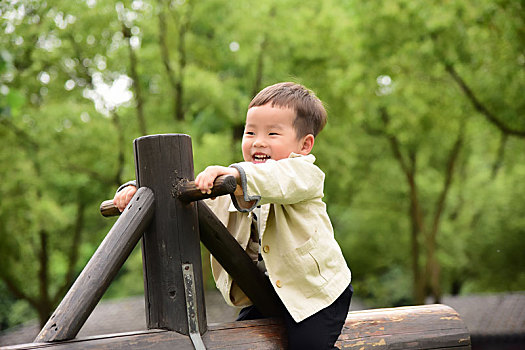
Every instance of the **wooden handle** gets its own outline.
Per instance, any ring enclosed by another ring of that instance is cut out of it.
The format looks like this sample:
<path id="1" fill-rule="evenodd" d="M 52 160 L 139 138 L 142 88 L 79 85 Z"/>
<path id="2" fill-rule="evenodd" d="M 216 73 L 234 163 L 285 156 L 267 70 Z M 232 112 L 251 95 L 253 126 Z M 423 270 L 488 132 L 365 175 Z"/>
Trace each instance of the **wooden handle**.
<path id="1" fill-rule="evenodd" d="M 181 201 L 190 202 L 230 194 L 236 192 L 237 185 L 235 177 L 231 175 L 223 175 L 216 178 L 210 194 L 203 194 L 195 185 L 194 181 L 182 180 L 177 184 L 175 194 Z M 100 206 L 100 211 L 103 216 L 107 217 L 120 215 L 121 213 L 117 207 L 113 204 L 113 200 L 104 200 Z"/>
<path id="2" fill-rule="evenodd" d="M 194 181 L 182 180 L 179 184 L 177 190 L 177 197 L 182 201 L 186 202 L 190 202 L 229 194 L 234 193 L 237 186 L 236 180 L 234 176 L 230 175 L 223 175 L 216 178 L 210 194 L 203 194 L 195 185 Z"/>
<path id="3" fill-rule="evenodd" d="M 121 213 L 117 207 L 113 204 L 113 200 L 106 200 L 102 202 L 100 206 L 100 210 L 101 214 L 105 217 L 119 216 Z"/>

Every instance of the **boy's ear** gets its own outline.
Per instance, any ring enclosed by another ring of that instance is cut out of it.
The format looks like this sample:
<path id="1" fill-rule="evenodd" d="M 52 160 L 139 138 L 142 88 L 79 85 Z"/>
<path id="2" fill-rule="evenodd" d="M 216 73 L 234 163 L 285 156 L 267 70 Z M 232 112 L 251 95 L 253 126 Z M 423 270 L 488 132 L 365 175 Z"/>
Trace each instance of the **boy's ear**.
<path id="1" fill-rule="evenodd" d="M 308 155 L 311 151 L 314 145 L 315 139 L 313 135 L 311 134 L 307 134 L 302 140 L 301 150 L 300 154 L 304 155 Z"/>

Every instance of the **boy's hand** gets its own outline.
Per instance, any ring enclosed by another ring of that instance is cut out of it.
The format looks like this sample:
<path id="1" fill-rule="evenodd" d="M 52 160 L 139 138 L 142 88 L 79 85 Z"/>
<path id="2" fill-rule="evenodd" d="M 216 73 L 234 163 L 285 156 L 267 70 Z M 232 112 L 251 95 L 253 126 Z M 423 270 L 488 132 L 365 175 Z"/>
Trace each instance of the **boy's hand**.
<path id="1" fill-rule="evenodd" d="M 204 194 L 210 194 L 215 180 L 218 176 L 225 175 L 233 175 L 239 183 L 240 179 L 240 175 L 238 170 L 234 168 L 219 166 L 208 166 L 205 170 L 198 174 L 194 181 L 197 188 Z"/>
<path id="2" fill-rule="evenodd" d="M 135 194 L 137 190 L 136 186 L 130 185 L 124 188 L 120 191 L 116 193 L 114 199 L 113 198 L 113 203 L 119 210 L 121 212 L 123 211 L 131 200 L 134 194 Z"/>

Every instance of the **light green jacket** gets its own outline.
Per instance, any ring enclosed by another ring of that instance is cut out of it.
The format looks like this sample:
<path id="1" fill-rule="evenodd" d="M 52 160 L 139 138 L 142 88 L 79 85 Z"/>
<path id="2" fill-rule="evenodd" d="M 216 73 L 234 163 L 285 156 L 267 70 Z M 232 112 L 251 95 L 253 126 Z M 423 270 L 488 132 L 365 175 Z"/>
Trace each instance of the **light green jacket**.
<path id="1" fill-rule="evenodd" d="M 302 156 L 292 154 L 289 158 L 277 161 L 269 160 L 261 165 L 244 162 L 231 165 L 240 171 L 244 194 L 244 198 L 224 196 L 206 202 L 243 248 L 247 249 L 250 238 L 251 212 L 257 205 L 261 205 L 259 223 L 262 236 L 261 251 L 270 280 L 276 292 L 296 322 L 299 322 L 328 306 L 339 297 L 351 281 L 351 274 L 339 246 L 334 237 L 333 229 L 323 201 L 324 174 L 314 163 L 315 159 L 314 155 Z M 217 286 L 228 304 L 235 306 L 248 306 L 251 302 L 217 261 L 212 256 L 212 271 Z"/>

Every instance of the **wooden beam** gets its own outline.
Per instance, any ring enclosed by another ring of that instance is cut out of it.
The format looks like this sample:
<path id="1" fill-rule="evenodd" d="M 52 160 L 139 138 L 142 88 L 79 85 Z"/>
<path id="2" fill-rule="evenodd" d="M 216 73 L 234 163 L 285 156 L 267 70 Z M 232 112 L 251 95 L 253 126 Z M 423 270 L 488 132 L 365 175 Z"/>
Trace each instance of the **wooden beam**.
<path id="1" fill-rule="evenodd" d="M 201 241 L 215 258 L 262 313 L 269 317 L 282 315 L 283 305 L 274 290 L 269 280 L 256 266 L 248 255 L 226 228 L 208 207 L 204 202 L 198 201 L 198 213 Z"/>
<path id="2" fill-rule="evenodd" d="M 465 325 L 457 313 L 450 307 L 443 305 L 424 305 L 398 308 L 367 310 L 350 312 L 336 345 L 343 349 L 380 350 L 402 349 L 407 350 L 470 350 L 470 335 Z M 238 350 L 245 349 L 286 349 L 286 338 L 284 327 L 278 318 L 236 322 L 210 325 L 207 333 L 202 336 L 206 348 Z M 97 336 L 54 344 L 25 344 L 5 347 L 1 350 L 58 349 L 149 349 L 153 348 L 194 349 L 188 337 L 172 332 L 160 330 L 145 331 Z"/>
<path id="3" fill-rule="evenodd" d="M 127 258 L 135 247 L 153 216 L 154 195 L 150 188 L 140 188 L 126 209 L 113 226 L 88 263 L 60 304 L 35 339 L 35 342 L 49 342 L 70 339 L 75 337 L 101 298 Z"/>

